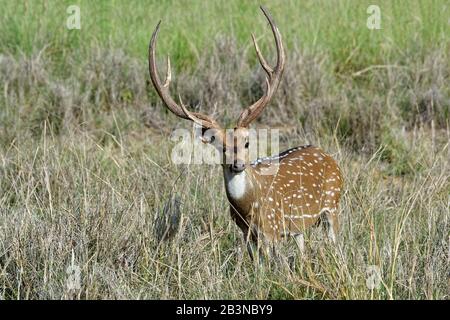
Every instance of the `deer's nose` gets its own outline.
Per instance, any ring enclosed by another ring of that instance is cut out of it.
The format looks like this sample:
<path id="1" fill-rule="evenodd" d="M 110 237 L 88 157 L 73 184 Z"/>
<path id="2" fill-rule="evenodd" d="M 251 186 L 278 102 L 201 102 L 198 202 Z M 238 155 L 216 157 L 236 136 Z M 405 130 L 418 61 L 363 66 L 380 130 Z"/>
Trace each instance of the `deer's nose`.
<path id="1" fill-rule="evenodd" d="M 232 170 L 235 172 L 242 172 L 245 168 L 245 163 L 241 162 L 239 162 L 235 161 L 232 166 Z"/>

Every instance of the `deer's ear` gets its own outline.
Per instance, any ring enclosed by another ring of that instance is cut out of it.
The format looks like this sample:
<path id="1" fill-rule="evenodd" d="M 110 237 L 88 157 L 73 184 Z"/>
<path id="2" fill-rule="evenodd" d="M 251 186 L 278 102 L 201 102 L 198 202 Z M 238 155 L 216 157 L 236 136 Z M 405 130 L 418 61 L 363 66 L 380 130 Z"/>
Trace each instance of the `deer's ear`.
<path id="1" fill-rule="evenodd" d="M 200 139 L 202 142 L 203 143 L 208 144 L 214 142 L 210 140 L 212 139 L 210 138 L 214 138 L 214 136 L 211 137 L 201 136 Z"/>
<path id="2" fill-rule="evenodd" d="M 217 139 L 217 134 L 216 130 L 209 129 L 202 132 L 202 134 L 200 138 L 202 142 L 206 144 L 210 144 L 214 143 Z"/>

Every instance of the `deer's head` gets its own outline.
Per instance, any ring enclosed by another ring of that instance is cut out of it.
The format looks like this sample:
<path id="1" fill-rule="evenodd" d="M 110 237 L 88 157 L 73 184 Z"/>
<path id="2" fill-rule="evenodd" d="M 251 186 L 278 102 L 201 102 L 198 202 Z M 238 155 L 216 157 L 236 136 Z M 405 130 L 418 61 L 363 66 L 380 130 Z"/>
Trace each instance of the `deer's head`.
<path id="1" fill-rule="evenodd" d="M 225 159 L 233 159 L 230 161 L 223 161 L 223 165 L 227 166 L 231 171 L 236 173 L 241 172 L 245 169 L 248 162 L 249 150 L 249 124 L 258 117 L 269 102 L 277 89 L 281 79 L 285 63 L 285 56 L 280 34 L 278 29 L 267 10 L 262 7 L 260 7 L 269 23 L 273 33 L 276 45 L 277 55 L 277 60 L 276 65 L 273 69 L 266 61 L 260 51 L 253 33 L 252 37 L 257 56 L 262 67 L 266 73 L 266 89 L 264 95 L 253 104 L 244 110 L 239 117 L 236 127 L 232 130 L 232 134 L 227 134 L 228 130 L 223 129 L 215 120 L 208 116 L 197 112 L 190 112 L 180 99 L 178 104 L 170 95 L 169 88 L 171 79 L 170 62 L 169 57 L 167 60 L 167 71 L 164 83 L 162 83 L 158 75 L 155 56 L 156 41 L 161 21 L 157 25 L 149 44 L 149 71 L 152 82 L 160 97 L 168 109 L 178 117 L 189 120 L 202 127 L 203 134 L 202 141 L 206 143 L 211 143 L 223 153 Z"/>

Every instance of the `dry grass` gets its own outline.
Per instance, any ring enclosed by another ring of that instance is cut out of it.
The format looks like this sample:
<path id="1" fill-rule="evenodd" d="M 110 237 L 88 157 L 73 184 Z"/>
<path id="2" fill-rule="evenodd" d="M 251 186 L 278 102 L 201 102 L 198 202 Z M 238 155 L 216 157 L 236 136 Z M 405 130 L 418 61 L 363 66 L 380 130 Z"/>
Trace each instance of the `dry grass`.
<path id="1" fill-rule="evenodd" d="M 61 299 L 225 298 L 244 299 L 449 299 L 450 139 L 450 69 L 447 45 L 413 48 L 394 56 L 374 53 L 374 59 L 381 67 L 361 62 L 350 66 L 325 50 L 309 51 L 304 45 L 301 50 L 292 37 L 288 47 L 288 64 L 284 79 L 274 100 L 259 120 L 257 126 L 282 127 L 282 144 L 285 148 L 310 143 L 318 145 L 336 157 L 344 172 L 345 184 L 341 214 L 341 231 L 337 247 L 324 242 L 320 230 L 312 230 L 306 236 L 307 253 L 295 261 L 295 272 L 277 262 L 254 266 L 248 257 L 240 232 L 230 218 L 220 168 L 212 166 L 175 166 L 169 158 L 173 143 L 168 138 L 173 128 L 190 126 L 166 111 L 150 86 L 144 59 L 138 59 L 118 46 L 89 46 L 81 57 L 65 52 L 63 70 L 54 44 L 24 53 L 5 51 L 0 57 L 0 299 Z M 215 116 L 226 126 L 232 126 L 242 108 L 260 94 L 263 75 L 253 59 L 244 59 L 252 53 L 230 37 L 217 36 L 211 51 L 199 52 L 195 64 L 182 72 L 174 70 L 173 95 L 181 94 L 185 102 Z M 382 281 L 378 289 L 369 290 L 366 285 L 368 266 L 378 266 Z M 79 266 L 81 273 L 80 288 L 68 288 L 69 266 Z M 281 253 L 288 255 L 293 251 L 293 243 L 286 243 Z M 168 221 L 160 217 L 169 212 L 174 214 Z M 164 236 L 168 222 L 174 224 Z"/>

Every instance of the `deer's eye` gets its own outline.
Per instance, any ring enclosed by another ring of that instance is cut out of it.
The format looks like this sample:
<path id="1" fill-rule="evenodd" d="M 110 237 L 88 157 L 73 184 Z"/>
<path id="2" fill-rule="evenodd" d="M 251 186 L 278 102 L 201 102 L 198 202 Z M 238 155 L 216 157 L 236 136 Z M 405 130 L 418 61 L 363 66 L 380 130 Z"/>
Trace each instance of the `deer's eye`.
<path id="1" fill-rule="evenodd" d="M 245 144 L 245 148 L 248 149 L 249 145 L 249 144 L 248 140 Z"/>
<path id="2" fill-rule="evenodd" d="M 210 143 L 213 143 L 215 140 L 215 136 L 211 136 L 210 139 Z"/>

